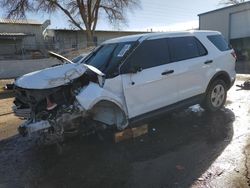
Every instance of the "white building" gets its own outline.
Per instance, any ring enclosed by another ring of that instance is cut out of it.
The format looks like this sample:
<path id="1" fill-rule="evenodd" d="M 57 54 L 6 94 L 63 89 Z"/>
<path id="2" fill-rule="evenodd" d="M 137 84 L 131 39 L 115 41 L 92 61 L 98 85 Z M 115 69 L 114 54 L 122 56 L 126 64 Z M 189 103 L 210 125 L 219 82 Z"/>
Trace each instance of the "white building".
<path id="1" fill-rule="evenodd" d="M 249 2 L 242 3 L 235 5 L 229 6 L 215 10 L 204 13 L 198 15 L 199 17 L 199 29 L 204 30 L 215 30 L 219 31 L 224 35 L 225 39 L 231 43 L 233 47 L 237 50 L 237 52 L 250 57 L 250 2 L 248 1 Z"/>
<path id="2" fill-rule="evenodd" d="M 44 31 L 50 23 L 49 19 L 43 23 L 38 22 L 33 20 L 23 20 L 5 19 L 1 19 L 0 17 L 0 59 L 2 55 L 3 56 L 8 56 L 19 55 L 26 52 L 23 51 L 29 51 L 42 50 L 44 47 L 44 38 L 43 33 Z"/>

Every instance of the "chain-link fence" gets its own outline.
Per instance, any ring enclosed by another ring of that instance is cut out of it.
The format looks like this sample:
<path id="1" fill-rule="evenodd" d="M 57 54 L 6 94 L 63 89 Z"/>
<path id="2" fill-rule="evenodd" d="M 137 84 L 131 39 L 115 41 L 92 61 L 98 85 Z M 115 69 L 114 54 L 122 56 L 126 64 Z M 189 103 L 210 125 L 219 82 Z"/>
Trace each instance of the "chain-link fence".
<path id="1" fill-rule="evenodd" d="M 52 46 L 47 46 L 43 44 L 26 45 L 22 45 L 17 43 L 15 44 L 7 44 L 1 45 L 0 43 L 0 60 L 17 59 L 35 59 L 42 58 L 46 57 L 46 51 L 48 50 L 52 50 L 55 48 Z"/>
<path id="2" fill-rule="evenodd" d="M 64 43 L 66 42 L 56 42 L 52 43 L 46 42 L 42 44 L 32 44 L 26 45 L 15 43 L 16 44 L 10 43 L 0 44 L 0 60 L 16 60 L 35 59 L 39 59 L 48 57 L 48 51 L 53 51 L 60 54 L 65 55 L 72 52 L 77 51 L 81 51 L 79 52 L 80 54 L 82 50 L 84 54 L 86 48 L 88 52 L 89 50 L 89 46 L 87 49 L 87 44 L 92 48 L 100 44 L 102 42 L 96 43 L 98 42 L 90 42 L 84 41 L 80 43 L 70 42 Z"/>

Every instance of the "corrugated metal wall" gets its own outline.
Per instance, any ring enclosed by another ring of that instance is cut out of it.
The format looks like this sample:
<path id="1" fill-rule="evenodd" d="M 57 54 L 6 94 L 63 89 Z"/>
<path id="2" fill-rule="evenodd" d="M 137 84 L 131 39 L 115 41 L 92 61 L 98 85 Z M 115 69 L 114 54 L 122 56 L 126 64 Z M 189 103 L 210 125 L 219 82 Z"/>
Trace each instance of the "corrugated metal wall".
<path id="1" fill-rule="evenodd" d="M 243 11 L 237 12 L 230 14 L 230 39 L 234 39 L 241 38 L 249 37 L 250 35 L 250 10 L 245 10 Z"/>
<path id="2" fill-rule="evenodd" d="M 247 10 L 250 10 L 250 3 L 248 2 L 246 3 L 241 4 L 234 6 L 230 6 L 230 7 L 217 10 L 213 11 L 203 14 L 199 15 L 199 28 L 202 30 L 216 30 L 221 32 L 228 41 L 230 41 L 231 33 L 232 29 L 234 29 L 233 32 L 236 32 L 234 35 L 238 32 L 237 31 L 238 28 L 231 28 L 236 26 L 231 26 L 232 23 L 231 20 L 231 14 L 233 14 Z M 241 25 L 245 23 L 246 25 L 247 23 L 247 18 L 243 19 L 240 19 Z M 250 37 L 250 32 L 249 35 Z"/>
<path id="3" fill-rule="evenodd" d="M 0 32 L 15 33 L 23 33 L 33 35 L 33 37 L 26 38 L 24 41 L 23 45 L 32 46 L 39 45 L 43 43 L 43 37 L 41 27 L 41 25 L 37 25 L 21 24 L 1 24 L 0 22 Z"/>

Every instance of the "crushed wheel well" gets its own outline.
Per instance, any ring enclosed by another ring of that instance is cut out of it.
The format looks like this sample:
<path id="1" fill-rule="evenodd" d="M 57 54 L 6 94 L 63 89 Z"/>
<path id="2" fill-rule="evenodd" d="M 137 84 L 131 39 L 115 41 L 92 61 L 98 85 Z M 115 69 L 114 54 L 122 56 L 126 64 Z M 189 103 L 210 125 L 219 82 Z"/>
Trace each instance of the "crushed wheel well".
<path id="1" fill-rule="evenodd" d="M 102 100 L 95 104 L 91 110 L 91 112 L 93 119 L 104 123 L 108 125 L 114 125 L 120 130 L 125 129 L 123 128 L 127 127 L 128 123 L 127 117 L 125 113 L 118 105 L 113 102 L 105 100 Z"/>

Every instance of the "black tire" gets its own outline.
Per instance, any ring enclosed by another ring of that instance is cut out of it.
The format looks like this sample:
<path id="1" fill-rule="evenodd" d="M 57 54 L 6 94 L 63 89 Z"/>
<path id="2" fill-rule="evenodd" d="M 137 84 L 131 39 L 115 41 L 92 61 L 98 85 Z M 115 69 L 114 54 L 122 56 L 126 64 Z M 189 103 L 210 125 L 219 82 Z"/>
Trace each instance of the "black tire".
<path id="1" fill-rule="evenodd" d="M 212 112 L 214 112 L 222 108 L 224 105 L 226 101 L 227 95 L 227 89 L 226 85 L 224 81 L 220 79 L 218 79 L 212 82 L 207 90 L 206 95 L 204 101 L 201 105 L 205 110 Z"/>

